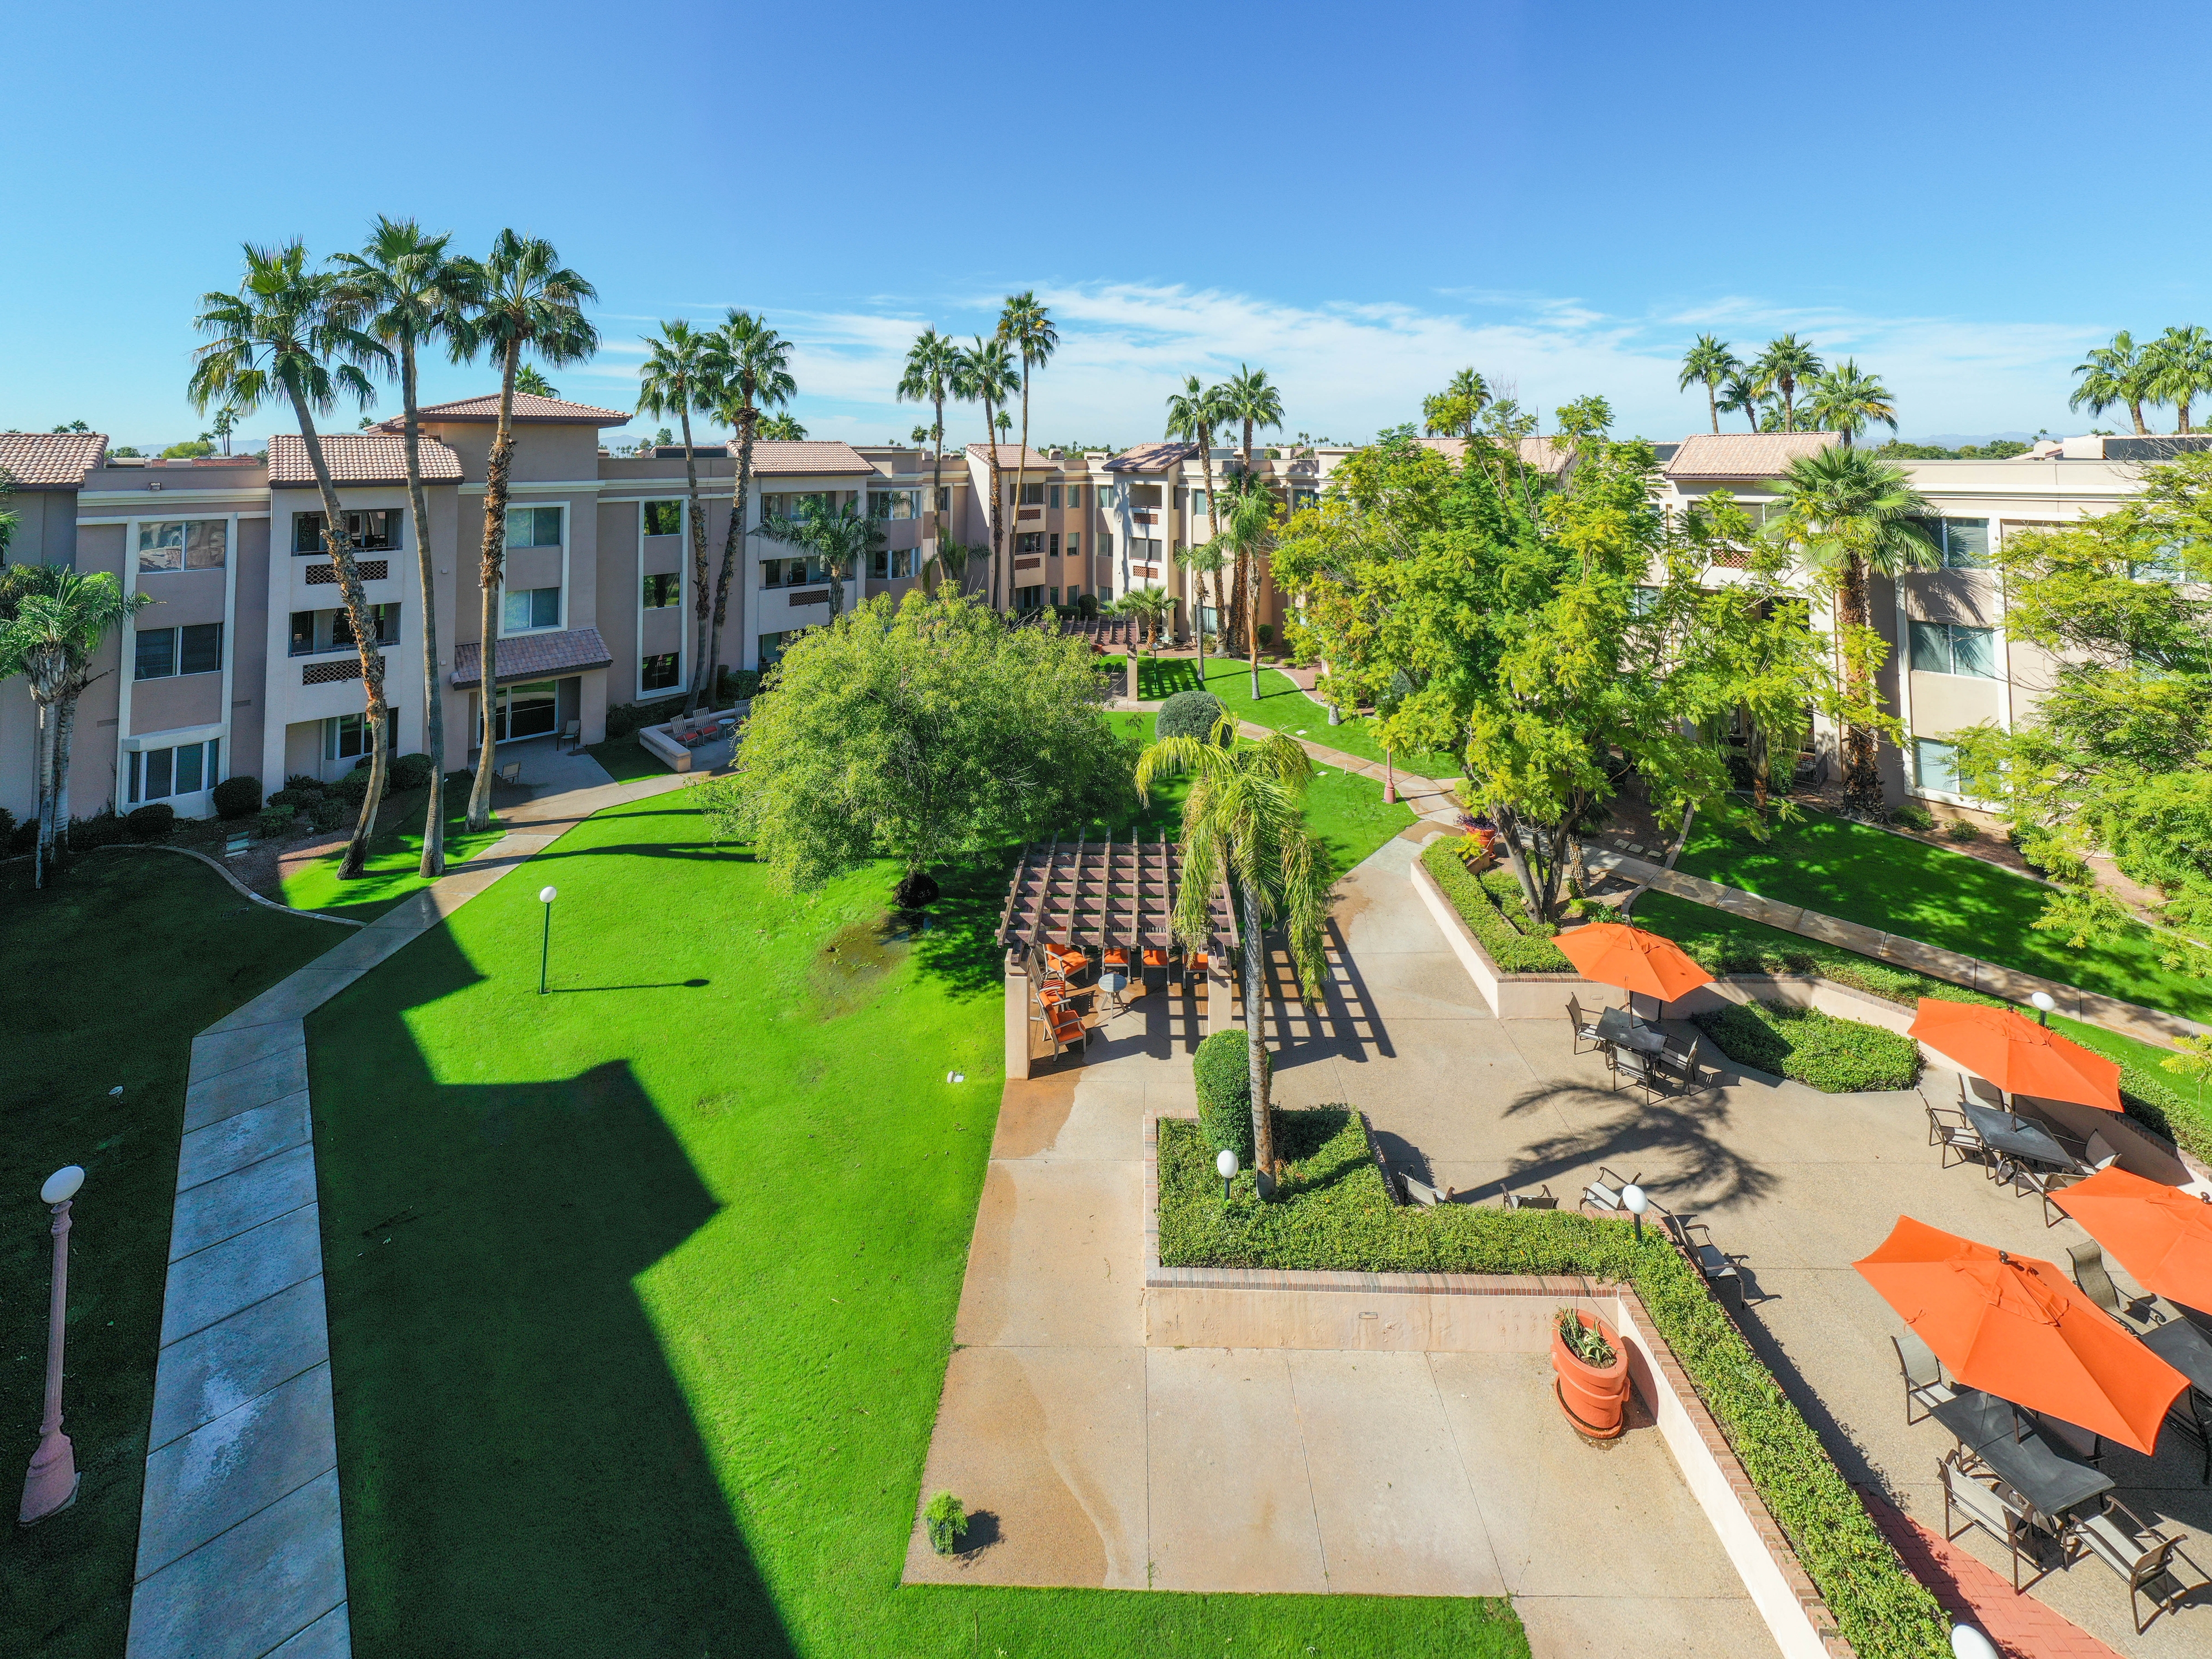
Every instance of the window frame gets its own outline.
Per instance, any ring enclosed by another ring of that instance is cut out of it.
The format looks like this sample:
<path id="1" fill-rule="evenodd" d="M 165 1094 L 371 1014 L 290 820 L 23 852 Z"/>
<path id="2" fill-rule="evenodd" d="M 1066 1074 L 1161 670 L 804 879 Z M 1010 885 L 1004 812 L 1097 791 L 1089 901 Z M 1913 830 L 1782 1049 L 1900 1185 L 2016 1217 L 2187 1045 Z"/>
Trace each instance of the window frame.
<path id="1" fill-rule="evenodd" d="M 341 509 L 349 522 L 348 535 L 350 550 L 355 552 L 398 552 L 404 550 L 404 509 L 400 507 Z M 319 528 L 325 517 L 319 510 L 294 513 L 294 557 L 329 556 Z M 372 518 L 383 521 L 382 540 L 371 540 L 369 521 Z M 319 527 L 310 538 L 305 535 L 305 527 L 311 523 Z M 357 518 L 363 526 L 357 535 L 349 526 Z M 311 545 L 301 546 L 302 538 L 309 540 Z"/>
<path id="2" fill-rule="evenodd" d="M 684 532 L 686 502 L 682 498 L 647 500 L 641 502 L 641 533 L 646 537 L 679 536 Z M 673 510 L 675 528 L 668 530 L 655 530 L 653 526 L 656 508 Z"/>
<path id="3" fill-rule="evenodd" d="M 1928 619 L 1907 617 L 1906 659 L 1909 672 L 1996 681 L 2004 678 L 1997 654 L 1996 629 Z M 1985 672 L 1960 669 L 1958 635 L 1962 633 L 1980 636 L 1990 669 Z M 1923 640 L 1940 635 L 1942 667 L 1923 666 Z"/>
<path id="4" fill-rule="evenodd" d="M 641 608 L 646 611 L 682 607 L 683 572 L 646 572 L 642 576 Z M 657 591 L 664 597 L 657 601 L 653 596 Z"/>
<path id="5" fill-rule="evenodd" d="M 679 653 L 672 652 L 647 654 L 641 657 L 639 673 L 640 693 L 681 688 Z M 656 664 L 665 664 L 666 679 L 656 682 L 651 679 Z"/>
<path id="6" fill-rule="evenodd" d="M 520 506 L 511 505 L 507 508 L 503 527 L 502 550 L 507 552 L 566 548 L 567 543 L 566 531 L 567 508 L 563 503 L 544 504 L 532 503 Z M 555 514 L 556 539 L 550 543 L 536 540 L 520 544 L 513 539 L 515 517 L 519 514 L 532 514 L 533 537 L 538 533 L 537 526 L 543 524 L 543 514 Z"/>
<path id="7" fill-rule="evenodd" d="M 520 589 L 502 589 L 501 616 L 501 636 L 505 637 L 533 632 L 558 631 L 562 626 L 562 617 L 565 610 L 564 586 L 556 586 Z M 555 595 L 551 606 L 555 620 L 550 623 L 541 623 L 535 620 L 539 606 L 539 596 L 549 593 Z M 512 608 L 520 599 L 528 600 L 530 620 L 518 627 L 511 620 Z"/>

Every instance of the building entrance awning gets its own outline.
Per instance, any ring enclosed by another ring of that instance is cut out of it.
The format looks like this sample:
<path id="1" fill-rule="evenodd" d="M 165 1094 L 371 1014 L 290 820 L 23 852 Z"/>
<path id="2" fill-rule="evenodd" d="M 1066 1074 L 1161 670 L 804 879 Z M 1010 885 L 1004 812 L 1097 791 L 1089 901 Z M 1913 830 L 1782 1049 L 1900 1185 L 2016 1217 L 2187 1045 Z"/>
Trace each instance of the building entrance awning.
<path id="1" fill-rule="evenodd" d="M 495 651 L 495 679 L 500 685 L 543 680 L 611 665 L 612 657 L 597 629 L 584 629 L 520 635 L 498 640 Z M 482 680 L 481 648 L 477 642 L 457 645 L 450 684 L 458 690 L 478 686 Z"/>

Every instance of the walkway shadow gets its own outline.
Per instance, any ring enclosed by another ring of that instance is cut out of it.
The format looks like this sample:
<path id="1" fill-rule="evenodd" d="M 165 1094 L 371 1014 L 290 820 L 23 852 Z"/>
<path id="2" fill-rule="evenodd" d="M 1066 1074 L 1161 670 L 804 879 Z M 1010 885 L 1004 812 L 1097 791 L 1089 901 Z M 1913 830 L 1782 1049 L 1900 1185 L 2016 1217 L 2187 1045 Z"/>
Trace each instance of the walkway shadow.
<path id="1" fill-rule="evenodd" d="M 1741 1200 L 1771 1197 L 1778 1182 L 1773 1172 L 1724 1139 L 1729 1118 L 1725 1100 L 1718 1095 L 1649 1101 L 1632 1091 L 1613 1091 L 1572 1082 L 1538 1085 L 1514 1097 L 1504 1109 L 1507 1118 L 1541 1108 L 1566 1106 L 1607 1114 L 1604 1121 L 1526 1143 L 1519 1149 L 1509 1182 L 1517 1188 L 1563 1181 L 1602 1164 L 1630 1175 L 1637 1164 L 1647 1177 L 1645 1184 L 1672 1209 L 1688 1212 Z"/>
<path id="2" fill-rule="evenodd" d="M 637 1280 L 711 1219 L 719 1207 L 627 1064 L 610 1063 L 568 1078 L 478 1085 L 441 1082 L 410 1036 L 405 1012 L 461 991 L 479 975 L 441 928 L 311 1018 L 309 1043 L 351 1620 L 359 1650 L 382 1656 L 753 1654 L 780 1659 L 794 1652 L 636 1288 Z"/>

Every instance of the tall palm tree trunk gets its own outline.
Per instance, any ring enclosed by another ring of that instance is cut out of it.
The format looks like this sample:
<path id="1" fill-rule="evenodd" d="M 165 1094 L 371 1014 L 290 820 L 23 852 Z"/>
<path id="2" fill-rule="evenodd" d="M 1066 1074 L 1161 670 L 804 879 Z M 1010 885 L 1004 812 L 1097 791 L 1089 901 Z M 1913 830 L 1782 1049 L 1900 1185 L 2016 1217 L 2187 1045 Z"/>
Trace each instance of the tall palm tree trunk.
<path id="1" fill-rule="evenodd" d="M 708 709 L 712 710 L 719 687 L 719 653 L 733 572 L 745 541 L 744 520 L 749 505 L 757 413 L 749 396 L 738 413 L 739 453 L 738 478 L 721 562 L 715 582 L 712 623 L 699 690 Z"/>
<path id="2" fill-rule="evenodd" d="M 33 681 L 36 717 L 35 744 L 37 779 L 36 832 L 33 848 L 33 886 L 44 887 L 51 860 L 55 788 L 55 751 L 58 722 L 56 708 L 47 697 L 39 695 L 36 679 Z"/>
<path id="3" fill-rule="evenodd" d="M 353 631 L 364 685 L 371 762 L 368 787 L 338 872 L 341 880 L 359 876 L 365 867 L 367 846 L 380 804 L 389 766 L 388 708 L 385 690 L 385 663 L 336 491 L 306 398 L 294 386 L 290 395 L 325 514 L 325 544 L 330 551 L 343 602 Z"/>
<path id="4" fill-rule="evenodd" d="M 490 786 L 495 768 L 496 716 L 496 653 L 499 592 L 502 578 L 505 526 L 513 444 L 511 411 L 520 341 L 509 340 L 504 353 L 501 397 L 495 439 L 489 459 L 480 564 L 480 751 L 471 795 L 467 823 L 471 832 L 483 832 L 490 823 Z"/>
<path id="5" fill-rule="evenodd" d="M 707 608 L 706 593 L 708 574 L 706 526 L 702 509 L 690 416 L 690 407 L 688 385 L 685 397 L 678 410 L 684 448 L 687 486 L 687 529 L 691 545 L 695 584 L 697 593 L 701 635 L 694 665 L 704 657 L 706 646 Z M 696 711 L 699 680 L 695 673 L 681 712 L 686 719 Z"/>
<path id="6" fill-rule="evenodd" d="M 73 673 L 65 685 L 56 711 L 54 744 L 54 822 L 51 852 L 55 872 L 64 872 L 71 857 L 69 839 L 71 814 L 70 777 L 75 717 L 83 684 Z"/>
<path id="7" fill-rule="evenodd" d="M 2137 435 L 2150 435 L 2150 432 L 2144 417 L 2141 400 L 2130 398 L 2128 403 L 2133 425 L 2134 433 Z"/>
<path id="8" fill-rule="evenodd" d="M 987 420 L 987 449 L 991 493 L 990 510 L 988 520 L 991 547 L 991 565 L 989 586 L 989 604 L 994 610 L 1000 609 L 1000 578 L 1004 526 L 1002 501 L 1003 486 L 999 457 L 1000 447 L 994 422 L 994 404 L 987 396 L 983 400 Z"/>
<path id="9" fill-rule="evenodd" d="M 1719 433 L 1717 402 L 1714 381 L 1710 377 L 1705 380 L 1709 402 L 1709 414 L 1712 433 L 1717 436 Z"/>
<path id="10" fill-rule="evenodd" d="M 432 763 L 418 872 L 423 878 L 436 878 L 445 869 L 443 793 L 445 785 L 444 689 L 441 682 L 434 563 L 426 497 L 420 464 L 416 344 L 410 333 L 401 338 L 404 458 L 416 546 L 423 653 L 425 746 Z"/>
<path id="11" fill-rule="evenodd" d="M 1267 1028 L 1265 984 L 1265 946 L 1256 891 L 1251 882 L 1240 880 L 1243 926 L 1244 995 L 1248 1044 L 1248 1075 L 1255 1138 L 1255 1169 L 1273 1178 L 1275 1162 L 1268 1077 L 1264 1058 Z"/>
<path id="12" fill-rule="evenodd" d="M 940 392 L 932 399 L 934 412 L 932 438 L 933 461 L 932 483 L 929 506 L 937 551 L 932 556 L 939 561 L 939 569 L 942 570 L 942 550 L 945 538 L 945 515 L 939 504 L 942 497 L 941 474 L 942 470 L 943 398 Z"/>
<path id="13" fill-rule="evenodd" d="M 1018 548 L 1019 541 L 1023 491 L 1025 480 L 1029 410 L 1029 389 L 1030 368 L 1024 361 L 1022 385 L 1021 447 L 1018 453 L 1016 488 L 1014 495 L 1012 531 L 1013 546 Z M 1008 580 L 1008 598 L 1010 608 L 1015 586 L 1012 569 L 1010 564 Z M 1042 523 L 1042 514 L 1040 511 L 1039 522 Z"/>
<path id="14" fill-rule="evenodd" d="M 1210 428 L 1201 423 L 1199 429 L 1202 477 L 1206 495 L 1207 541 L 1212 542 L 1218 534 L 1218 500 L 1211 460 L 1212 434 Z M 1213 606 L 1217 628 L 1225 626 L 1227 620 L 1222 603 L 1220 571 L 1218 568 L 1210 573 L 1201 573 L 1201 585 L 1210 574 L 1213 590 Z M 1201 617 L 1199 626 L 1201 690 L 1205 680 L 1203 665 L 1205 628 Z"/>

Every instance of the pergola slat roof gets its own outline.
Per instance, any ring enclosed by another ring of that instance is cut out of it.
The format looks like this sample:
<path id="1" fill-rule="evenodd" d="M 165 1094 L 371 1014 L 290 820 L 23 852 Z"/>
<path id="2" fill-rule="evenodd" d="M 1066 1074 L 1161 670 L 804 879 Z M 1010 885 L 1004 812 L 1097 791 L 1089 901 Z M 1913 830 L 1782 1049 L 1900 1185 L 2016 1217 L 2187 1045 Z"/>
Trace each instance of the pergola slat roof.
<path id="1" fill-rule="evenodd" d="M 1180 847 L 1163 837 L 1153 842 L 1079 840 L 1026 846 L 1012 878 L 998 936 L 1002 947 L 1036 948 L 1048 942 L 1089 949 L 1165 949 L 1174 942 L 1173 908 L 1183 865 Z M 1218 884 L 1210 903 L 1212 941 L 1218 947 L 1233 947 L 1238 939 L 1233 907 L 1225 882 Z"/>

